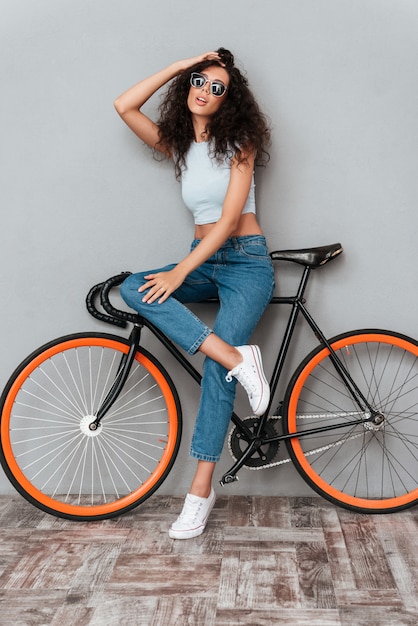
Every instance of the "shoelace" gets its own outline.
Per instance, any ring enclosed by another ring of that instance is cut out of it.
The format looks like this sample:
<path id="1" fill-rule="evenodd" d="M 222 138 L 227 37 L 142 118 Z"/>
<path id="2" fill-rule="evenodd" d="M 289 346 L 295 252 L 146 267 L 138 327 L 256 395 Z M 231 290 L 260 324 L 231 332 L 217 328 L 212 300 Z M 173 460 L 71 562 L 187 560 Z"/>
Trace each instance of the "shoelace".
<path id="1" fill-rule="evenodd" d="M 198 516 L 200 510 L 203 504 L 202 502 L 192 502 L 186 501 L 184 505 L 183 509 L 179 517 L 182 521 L 186 522 L 191 523 L 195 522 Z"/>
<path id="2" fill-rule="evenodd" d="M 251 399 L 253 395 L 257 390 L 257 387 L 252 381 L 248 373 L 243 369 L 242 369 L 236 373 L 234 377 L 237 379 L 244 388 Z M 233 377 L 229 372 L 226 377 L 226 382 L 231 382 Z M 253 375 L 257 374 L 255 368 L 253 368 Z"/>

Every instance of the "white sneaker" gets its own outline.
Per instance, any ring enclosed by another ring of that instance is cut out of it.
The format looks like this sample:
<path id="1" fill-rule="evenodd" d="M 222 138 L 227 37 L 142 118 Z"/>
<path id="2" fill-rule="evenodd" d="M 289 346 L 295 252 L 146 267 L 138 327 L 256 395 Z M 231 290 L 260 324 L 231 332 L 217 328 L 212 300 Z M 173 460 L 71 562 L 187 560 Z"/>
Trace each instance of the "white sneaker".
<path id="1" fill-rule="evenodd" d="M 248 395 L 251 407 L 255 415 L 259 416 L 264 414 L 267 408 L 270 397 L 270 392 L 269 385 L 265 377 L 263 370 L 260 349 L 255 345 L 248 345 L 235 348 L 243 355 L 243 361 L 237 365 L 234 369 L 229 371 L 226 376 L 226 381 L 230 383 L 234 376 L 244 388 Z"/>
<path id="2" fill-rule="evenodd" d="M 169 530 L 169 537 L 175 539 L 187 539 L 199 536 L 204 530 L 210 513 L 216 501 L 216 495 L 212 487 L 209 498 L 204 498 L 191 494 L 187 494 L 182 512 L 175 522 L 171 526 Z"/>

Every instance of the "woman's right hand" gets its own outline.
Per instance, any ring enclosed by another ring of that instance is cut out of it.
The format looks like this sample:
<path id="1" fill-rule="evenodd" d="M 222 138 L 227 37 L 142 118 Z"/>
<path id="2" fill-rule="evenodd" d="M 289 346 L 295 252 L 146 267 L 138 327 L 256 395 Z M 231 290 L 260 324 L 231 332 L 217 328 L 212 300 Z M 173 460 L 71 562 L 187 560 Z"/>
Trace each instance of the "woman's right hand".
<path id="1" fill-rule="evenodd" d="M 200 63 L 207 61 L 214 61 L 219 62 L 222 66 L 223 64 L 219 55 L 216 51 L 209 51 L 191 58 L 183 60 L 178 62 L 180 68 L 180 72 L 184 71 L 193 66 Z"/>

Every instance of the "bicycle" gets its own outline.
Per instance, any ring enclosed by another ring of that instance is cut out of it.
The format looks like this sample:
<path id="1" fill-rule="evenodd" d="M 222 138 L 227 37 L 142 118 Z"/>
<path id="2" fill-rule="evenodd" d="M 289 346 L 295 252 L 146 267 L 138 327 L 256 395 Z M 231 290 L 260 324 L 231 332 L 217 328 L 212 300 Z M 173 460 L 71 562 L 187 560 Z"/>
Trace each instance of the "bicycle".
<path id="1" fill-rule="evenodd" d="M 1 395 L 1 439 L 0 460 L 7 477 L 23 497 L 40 509 L 56 516 L 79 521 L 106 519 L 129 511 L 152 495 L 169 475 L 179 448 L 182 426 L 181 406 L 177 390 L 163 365 L 139 343 L 143 327 L 148 328 L 198 384 L 202 375 L 163 333 L 137 314 L 115 308 L 109 299 L 110 290 L 120 284 L 130 272 L 125 272 L 93 287 L 85 300 L 89 312 L 99 320 L 121 327 L 132 324 L 129 338 L 103 333 L 82 333 L 63 336 L 37 349 L 17 367 Z M 327 339 L 308 311 L 304 295 L 312 270 L 323 267 L 343 252 L 340 243 L 322 247 L 271 252 L 272 261 L 296 263 L 303 268 L 295 296 L 273 296 L 271 303 L 292 306 L 271 376 L 271 400 L 262 418 L 230 416 L 233 424 L 227 443 L 235 461 L 220 481 L 223 486 L 234 481 L 240 468 L 264 469 L 292 461 L 302 477 L 318 493 L 335 504 L 360 513 L 390 513 L 413 506 L 418 500 L 418 342 L 404 335 L 386 330 L 366 329 L 350 331 Z M 278 410 L 269 415 L 300 313 L 319 343 L 302 361 L 291 378 Z M 279 445 L 285 441 L 290 458 L 278 461 Z"/>

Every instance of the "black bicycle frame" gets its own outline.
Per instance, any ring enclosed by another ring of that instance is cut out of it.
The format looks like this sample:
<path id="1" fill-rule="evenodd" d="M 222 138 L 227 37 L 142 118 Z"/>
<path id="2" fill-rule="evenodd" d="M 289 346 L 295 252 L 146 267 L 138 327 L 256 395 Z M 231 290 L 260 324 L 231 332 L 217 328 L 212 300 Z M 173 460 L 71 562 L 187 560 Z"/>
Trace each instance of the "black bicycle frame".
<path id="1" fill-rule="evenodd" d="M 331 425 L 299 433 L 262 437 L 261 434 L 271 408 L 273 398 L 282 373 L 299 314 L 301 313 L 312 330 L 321 345 L 329 351 L 331 361 L 341 377 L 361 412 L 368 412 L 370 416 L 362 421 L 369 421 L 377 414 L 363 395 L 304 305 L 304 295 L 311 271 L 311 267 L 305 266 L 297 291 L 296 295 L 285 297 L 274 296 L 269 304 L 287 304 L 292 306 L 288 321 L 270 381 L 271 394 L 269 404 L 265 413 L 260 419 L 256 432 L 252 432 L 234 411 L 231 416 L 231 420 L 238 428 L 249 443 L 248 448 L 227 475 L 235 474 L 245 462 L 260 445 L 335 429 L 339 427 L 355 425 L 359 421 L 346 422 L 342 425 Z M 177 361 L 197 383 L 201 383 L 202 375 L 190 362 L 167 336 L 150 322 L 144 318 L 137 316 L 129 340 L 130 349 L 127 355 L 123 355 L 115 381 L 98 412 L 96 420 L 90 425 L 93 429 L 98 427 L 102 418 L 116 399 L 125 382 L 130 370 L 136 351 L 139 346 L 142 327 L 147 327 L 174 357 Z M 219 302 L 214 299 L 205 302 Z"/>

